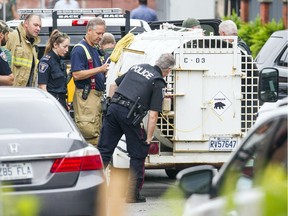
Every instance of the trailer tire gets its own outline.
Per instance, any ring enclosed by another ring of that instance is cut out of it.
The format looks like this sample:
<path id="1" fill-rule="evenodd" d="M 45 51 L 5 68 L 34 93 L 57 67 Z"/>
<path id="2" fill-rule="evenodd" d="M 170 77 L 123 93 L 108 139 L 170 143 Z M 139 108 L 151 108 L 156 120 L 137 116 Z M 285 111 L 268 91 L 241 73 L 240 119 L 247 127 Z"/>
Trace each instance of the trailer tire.
<path id="1" fill-rule="evenodd" d="M 165 172 L 169 179 L 176 179 L 176 176 L 180 170 L 174 169 L 165 169 Z"/>

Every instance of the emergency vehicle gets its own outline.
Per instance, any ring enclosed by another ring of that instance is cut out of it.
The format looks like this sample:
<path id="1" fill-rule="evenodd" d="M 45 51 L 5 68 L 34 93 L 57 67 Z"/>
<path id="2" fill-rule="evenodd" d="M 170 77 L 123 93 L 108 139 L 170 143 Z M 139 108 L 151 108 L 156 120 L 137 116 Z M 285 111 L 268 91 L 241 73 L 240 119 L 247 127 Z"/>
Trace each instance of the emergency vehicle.
<path id="1" fill-rule="evenodd" d="M 254 123 L 259 105 L 257 97 L 258 73 L 253 63 L 252 56 L 248 56 L 237 47 L 237 36 L 204 36 L 203 30 L 183 31 L 183 29 L 163 24 L 162 28 L 136 35 L 132 43 L 124 49 L 118 61 L 110 64 L 107 80 L 107 90 L 116 77 L 126 72 L 132 65 L 140 63 L 148 63 L 154 65 L 156 60 L 161 54 L 167 52 L 174 54 L 176 61 L 176 65 L 171 75 L 166 78 L 167 86 L 163 106 L 163 111 L 159 117 L 153 141 L 145 164 L 146 168 L 165 168 L 167 174 L 170 178 L 174 178 L 178 171 L 186 167 L 202 164 L 211 164 L 219 168 L 227 160 L 231 152 L 237 148 L 243 136 Z M 126 150 L 125 136 L 123 136 L 113 155 L 113 166 L 117 168 L 129 168 L 129 156 Z M 147 120 L 144 118 L 144 128 Z M 233 43 L 227 42 L 230 39 Z"/>
<path id="2" fill-rule="evenodd" d="M 101 15 L 106 22 L 107 32 L 111 32 L 118 41 L 131 30 L 135 37 L 132 43 L 124 49 L 117 62 L 111 62 L 107 78 L 107 90 L 116 77 L 126 72 L 132 65 L 140 63 L 149 63 L 153 65 L 158 57 L 165 52 L 170 52 L 174 54 L 176 61 L 176 65 L 171 75 L 166 78 L 167 85 L 163 107 L 163 111 L 159 117 L 153 141 L 145 164 L 146 168 L 165 168 L 168 177 L 174 178 L 179 170 L 186 167 L 202 164 L 211 164 L 219 168 L 228 158 L 229 154 L 237 148 L 240 140 L 253 124 L 259 105 L 257 97 L 257 70 L 255 70 L 252 57 L 243 55 L 237 45 L 237 37 L 217 36 L 217 22 L 212 25 L 203 25 L 206 31 L 204 36 L 202 32 L 196 30 L 192 32 L 170 24 L 163 24 L 160 29 L 151 30 L 150 26 L 154 29 L 159 23 L 150 23 L 149 27 L 146 21 L 130 19 L 127 10 L 124 16 L 120 8 L 98 8 L 96 9 L 60 10 L 40 9 L 26 9 L 18 11 L 22 18 L 27 14 L 31 13 L 42 14 L 42 27 L 40 34 L 42 41 L 39 47 L 39 57 L 42 57 L 48 37 L 55 27 L 71 36 L 71 48 L 82 39 L 86 32 L 86 25 L 91 17 Z M 129 156 L 126 150 L 125 137 L 122 137 L 113 155 L 113 166 L 117 168 L 129 168 Z M 74 85 L 69 82 L 68 102 L 72 102 Z M 7 21 L 9 26 L 14 28 L 18 26 L 21 20 Z M 235 41 L 232 43 L 227 43 L 228 38 Z M 214 32 L 214 35 L 209 35 L 209 32 Z M 67 56 L 68 65 L 70 57 Z"/>

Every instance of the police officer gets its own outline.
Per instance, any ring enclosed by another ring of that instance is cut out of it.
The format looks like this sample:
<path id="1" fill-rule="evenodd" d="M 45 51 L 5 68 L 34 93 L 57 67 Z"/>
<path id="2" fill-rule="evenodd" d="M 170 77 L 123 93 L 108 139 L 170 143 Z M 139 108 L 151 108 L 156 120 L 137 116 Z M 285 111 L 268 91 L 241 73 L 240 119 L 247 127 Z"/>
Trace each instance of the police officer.
<path id="1" fill-rule="evenodd" d="M 46 46 L 45 50 L 44 55 L 40 60 L 38 67 L 38 82 L 39 88 L 49 92 L 51 94 L 60 102 L 63 107 L 67 110 L 66 96 L 67 90 L 67 78 L 66 65 L 62 59 L 67 53 L 69 48 L 70 42 L 70 37 L 66 34 L 62 33 L 56 29 L 51 33 L 51 35 Z"/>
<path id="2" fill-rule="evenodd" d="M 111 103 L 108 109 L 101 131 L 98 147 L 102 157 L 105 166 L 107 166 L 116 147 L 120 138 L 124 133 L 126 137 L 127 148 L 130 158 L 129 180 L 130 179 L 126 201 L 130 203 L 139 202 L 146 202 L 146 198 L 140 195 L 140 191 L 144 181 L 144 162 L 147 155 L 157 121 L 158 117 L 158 113 L 162 111 L 163 90 L 165 86 L 165 82 L 163 77 L 167 76 L 176 63 L 172 54 L 166 53 L 161 55 L 154 66 L 147 64 L 134 65 L 126 73 L 115 80 L 115 83 L 110 86 L 109 96 L 113 95 L 110 101 Z M 141 122 L 148 111 L 147 135 L 141 127 Z"/>
<path id="3" fill-rule="evenodd" d="M 0 49 L 0 85 L 13 85 L 14 76 L 13 75 L 11 71 L 11 68 L 9 67 L 8 60 L 6 53 Z M 0 20 L 0 37 L 1 47 L 6 45 L 6 43 L 8 40 L 8 35 L 10 31 L 13 31 L 4 21 Z"/>

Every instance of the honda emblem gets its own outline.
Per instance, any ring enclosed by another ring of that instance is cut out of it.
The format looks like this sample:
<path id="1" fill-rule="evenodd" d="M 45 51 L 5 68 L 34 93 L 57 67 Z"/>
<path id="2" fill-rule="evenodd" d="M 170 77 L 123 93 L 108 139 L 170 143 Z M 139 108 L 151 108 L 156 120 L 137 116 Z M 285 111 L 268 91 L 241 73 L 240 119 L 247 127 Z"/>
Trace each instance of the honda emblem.
<path id="1" fill-rule="evenodd" d="M 9 147 L 10 153 L 18 153 L 18 151 L 19 143 L 9 143 Z"/>

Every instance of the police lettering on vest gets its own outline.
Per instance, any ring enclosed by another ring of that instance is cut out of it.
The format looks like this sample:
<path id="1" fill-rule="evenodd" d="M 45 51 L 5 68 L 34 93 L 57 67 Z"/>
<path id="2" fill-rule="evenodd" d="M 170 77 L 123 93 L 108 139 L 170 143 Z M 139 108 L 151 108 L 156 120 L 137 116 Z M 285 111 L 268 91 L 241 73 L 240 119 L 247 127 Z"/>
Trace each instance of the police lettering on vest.
<path id="1" fill-rule="evenodd" d="M 131 69 L 132 70 L 137 73 L 141 75 L 147 79 L 150 80 L 151 77 L 154 77 L 154 74 L 144 68 L 139 65 L 134 65 L 136 66 L 132 66 Z"/>
<path id="2" fill-rule="evenodd" d="M 165 87 L 165 82 L 162 76 L 161 69 L 156 66 L 154 67 L 148 64 L 141 64 L 139 65 L 135 65 L 130 68 L 127 72 L 120 77 L 115 80 L 115 81 L 118 86 L 116 92 L 120 94 L 126 98 L 134 102 L 140 97 L 139 103 L 141 104 L 148 110 L 150 109 L 151 101 L 151 97 L 156 82 L 156 86 L 160 85 L 162 87 L 161 89 Z M 162 111 L 162 101 L 160 100 L 159 104 L 157 111 Z M 161 98 L 162 100 L 162 92 L 160 92 Z M 154 104 L 153 107 L 157 107 Z M 130 90 L 133 89 L 133 91 Z"/>

